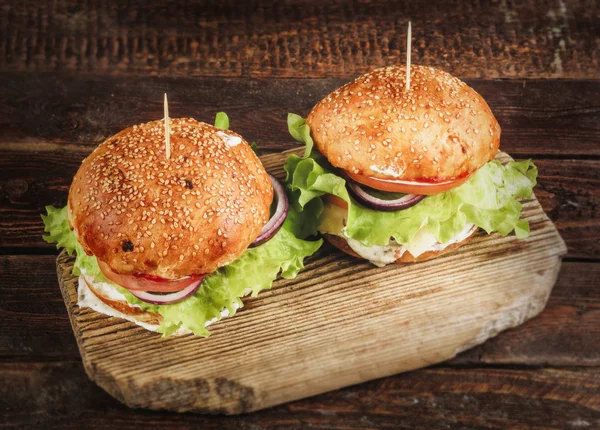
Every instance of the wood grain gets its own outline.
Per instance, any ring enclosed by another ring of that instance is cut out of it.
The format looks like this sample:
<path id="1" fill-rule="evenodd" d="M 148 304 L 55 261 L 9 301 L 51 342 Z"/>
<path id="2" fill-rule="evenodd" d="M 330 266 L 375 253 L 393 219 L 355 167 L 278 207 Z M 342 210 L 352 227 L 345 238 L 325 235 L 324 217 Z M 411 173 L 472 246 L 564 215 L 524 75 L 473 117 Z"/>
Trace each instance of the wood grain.
<path id="1" fill-rule="evenodd" d="M 562 269 L 545 310 L 526 324 L 502 333 L 497 337 L 476 348 L 462 354 L 447 364 L 456 365 L 479 365 L 483 364 L 494 365 L 504 364 L 534 366 L 600 366 L 600 343 L 592 339 L 600 339 L 600 263 L 563 263 Z"/>
<path id="2" fill-rule="evenodd" d="M 117 132 L 131 125 L 163 117 L 162 94 L 168 91 L 171 117 L 193 117 L 199 120 L 212 122 L 217 111 L 224 110 L 230 115 L 232 127 L 250 141 L 257 141 L 260 147 L 267 150 L 290 149 L 294 144 L 287 132 L 286 119 L 288 111 L 306 116 L 316 103 L 349 79 L 256 79 L 127 77 L 102 77 L 56 74 L 0 73 L 4 85 L 0 89 L 0 150 L 19 149 L 46 151 L 53 149 L 74 150 L 82 146 L 93 147 Z M 492 109 L 502 128 L 501 148 L 512 155 L 565 157 L 600 157 L 600 81 L 494 80 L 467 80 L 469 84 L 483 96 Z"/>
<path id="3" fill-rule="evenodd" d="M 155 95 L 177 89 L 182 114 L 210 121 L 217 110 L 234 108 L 233 126 L 272 152 L 291 147 L 280 113 L 291 110 L 304 114 L 330 87 L 381 65 L 402 62 L 406 20 L 410 17 L 415 25 L 413 59 L 443 68 L 463 78 L 524 77 L 562 77 L 599 79 L 599 4 L 585 0 L 529 0 L 525 2 L 440 1 L 426 8 L 417 2 L 350 1 L 222 2 L 210 9 L 205 2 L 141 2 L 134 0 L 121 4 L 59 0 L 48 3 L 10 0 L 0 6 L 0 71 L 17 71 L 0 75 L 0 253 L 53 252 L 38 239 L 41 226 L 37 213 L 44 204 L 64 202 L 70 179 L 82 158 L 103 138 L 133 122 L 148 120 L 147 112 L 161 114 Z M 202 428 L 206 429 L 325 428 L 332 429 L 415 428 L 537 428 L 576 429 L 600 427 L 598 400 L 600 388 L 597 368 L 537 369 L 549 366 L 599 366 L 598 263 L 566 262 L 544 312 L 526 324 L 508 331 L 440 366 L 389 377 L 239 417 L 208 416 L 128 409 L 87 379 L 55 281 L 53 255 L 4 255 L 0 259 L 0 428 Z M 598 197 L 599 147 L 598 81 L 553 81 L 529 87 L 533 80 L 503 83 L 475 81 L 474 86 L 502 110 L 503 148 L 520 157 L 533 156 L 542 173 L 536 195 L 566 240 L 572 257 L 592 261 L 598 258 Z M 237 78 L 196 80 L 179 78 L 216 75 Z M 266 83 L 238 77 L 268 77 L 276 96 Z M 178 79 L 133 79 L 149 75 L 166 75 Z M 341 78 L 333 79 L 272 80 L 277 76 L 289 78 Z"/>
<path id="4" fill-rule="evenodd" d="M 49 251 L 51 247 L 40 240 L 41 221 L 38 215 L 46 204 L 64 205 L 71 179 L 83 158 L 102 140 L 129 125 L 162 116 L 160 93 L 169 91 L 173 114 L 192 117 L 211 122 L 216 111 L 223 109 L 229 113 L 233 128 L 250 140 L 256 140 L 264 152 L 275 151 L 296 146 L 286 131 L 285 116 L 290 111 L 306 114 L 314 103 L 344 81 L 339 79 L 301 80 L 111 78 L 3 73 L 0 77 L 7 84 L 0 88 L 0 225 L 0 252 L 11 253 Z M 559 228 L 569 247 L 570 257 L 596 259 L 600 256 L 600 196 L 598 159 L 600 155 L 600 83 L 589 81 L 470 81 L 490 103 L 503 126 L 502 148 L 517 157 L 532 157 L 540 167 L 539 200 Z"/>
<path id="5" fill-rule="evenodd" d="M 600 366 L 600 344 L 596 341 L 600 336 L 600 265 L 596 263 L 563 262 L 558 278 L 545 310 L 536 317 L 520 327 L 506 331 L 482 345 L 459 355 L 446 364 L 459 366 L 472 365 L 552 366 L 556 367 L 575 366 Z M 31 362 L 58 361 L 80 362 L 80 355 L 56 280 L 56 258 L 52 255 L 16 255 L 12 256 L 0 256 L 0 317 L 3 323 L 0 327 L 0 362 Z M 332 247 L 325 245 L 319 255 L 338 253 Z"/>
<path id="6" fill-rule="evenodd" d="M 128 7 L 114 7 L 111 2 L 82 2 L 63 0 L 46 3 L 9 0 L 0 10 L 0 69 L 23 71 L 72 71 L 99 74 L 144 75 L 151 74 L 219 76 L 347 77 L 366 72 L 375 67 L 404 62 L 406 26 L 410 18 L 413 25 L 413 63 L 439 66 L 463 77 L 577 77 L 598 78 L 600 30 L 598 3 L 582 0 L 531 0 L 523 2 L 438 1 L 434 7 L 425 7 L 421 2 L 379 1 L 291 1 L 282 3 L 265 1 L 179 2 L 168 8 L 161 2 L 128 1 Z"/>
<path id="7" fill-rule="evenodd" d="M 77 307 L 76 277 L 71 276 L 72 259 L 63 251 L 57 261 L 59 282 L 87 373 L 101 387 L 128 406 L 145 408 L 234 414 L 256 410 L 376 378 L 441 362 L 537 315 L 544 307 L 557 276 L 566 247 L 535 199 L 524 203 L 523 217 L 531 223 L 531 236 L 526 240 L 518 240 L 513 236 L 479 235 L 459 250 L 431 261 L 413 265 L 391 265 L 381 269 L 339 253 L 312 260 L 295 280 L 276 280 L 275 288 L 245 302 L 245 306 L 235 318 L 228 318 L 211 328 L 213 335 L 205 339 L 194 336 L 162 338 L 131 323 Z M 281 176 L 284 153 L 261 157 L 266 168 L 274 175 Z"/>
<path id="8" fill-rule="evenodd" d="M 55 279 L 55 256 L 51 255 L 43 256 L 30 255 L 26 256 L 0 256 L 0 327 L 0 361 L 16 361 L 20 362 L 64 360 L 79 361 L 80 357 L 63 301 Z"/>
<path id="9" fill-rule="evenodd" d="M 541 160 L 535 159 L 535 163 L 539 170 L 538 184 L 535 189 L 536 196 L 542 205 L 544 210 L 553 221 L 568 245 L 570 257 L 597 260 L 600 256 L 600 251 L 597 245 L 600 241 L 600 162 L 589 160 Z"/>
<path id="10" fill-rule="evenodd" d="M 151 428 L 155 429 L 192 428 L 211 430 L 246 429 L 250 430 L 323 428 L 332 430 L 453 428 L 462 429 L 592 429 L 600 426 L 600 374 L 597 369 L 493 369 L 475 368 L 470 370 L 436 367 L 397 375 L 241 416 L 210 416 L 195 414 L 174 414 L 163 411 L 132 410 L 119 403 L 89 381 L 80 363 L 0 363 L 0 395 L 4 418 L 16 428 L 93 429 L 128 429 Z"/>

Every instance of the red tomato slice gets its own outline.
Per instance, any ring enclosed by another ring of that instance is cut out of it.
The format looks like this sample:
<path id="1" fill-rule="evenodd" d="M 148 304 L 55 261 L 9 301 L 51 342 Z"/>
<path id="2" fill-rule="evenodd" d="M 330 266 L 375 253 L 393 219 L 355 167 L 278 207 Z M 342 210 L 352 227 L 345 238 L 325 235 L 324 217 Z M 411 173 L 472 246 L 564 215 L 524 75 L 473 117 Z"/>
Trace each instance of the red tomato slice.
<path id="1" fill-rule="evenodd" d="M 99 267 L 103 274 L 111 281 L 122 287 L 133 291 L 166 292 L 176 292 L 184 289 L 194 282 L 205 277 L 207 275 L 195 275 L 189 276 L 176 280 L 170 280 L 152 275 L 123 275 L 113 272 L 108 265 L 102 261 L 98 260 Z"/>
<path id="2" fill-rule="evenodd" d="M 343 209 L 348 209 L 348 205 L 346 201 L 339 197 L 331 194 L 327 194 L 323 196 L 324 199 L 330 203 Z"/>
<path id="3" fill-rule="evenodd" d="M 471 175 L 463 176 L 465 177 L 444 181 L 412 181 L 392 180 L 380 179 L 351 173 L 346 171 L 345 173 L 352 179 L 359 183 L 378 190 L 390 192 L 396 192 L 408 194 L 431 195 L 447 191 L 461 185 L 467 181 Z"/>

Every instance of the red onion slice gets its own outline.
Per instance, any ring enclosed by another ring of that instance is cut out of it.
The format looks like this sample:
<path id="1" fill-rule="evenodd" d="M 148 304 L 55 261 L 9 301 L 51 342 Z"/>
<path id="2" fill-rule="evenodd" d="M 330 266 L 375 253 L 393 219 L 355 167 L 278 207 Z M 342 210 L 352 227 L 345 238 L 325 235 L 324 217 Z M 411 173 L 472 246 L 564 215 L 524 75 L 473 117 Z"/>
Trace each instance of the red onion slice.
<path id="1" fill-rule="evenodd" d="M 284 188 L 278 180 L 271 175 L 269 175 L 274 189 L 275 197 L 277 200 L 277 204 L 275 212 L 263 227 L 259 235 L 252 243 L 250 247 L 258 246 L 264 243 L 273 237 L 281 227 L 286 218 L 288 211 L 288 199 Z"/>
<path id="2" fill-rule="evenodd" d="M 405 209 L 415 205 L 423 199 L 426 195 L 407 194 L 398 199 L 390 200 L 385 200 L 371 195 L 366 192 L 361 185 L 347 177 L 345 178 L 346 182 L 351 193 L 358 201 L 370 208 L 381 211 L 397 211 Z"/>
<path id="3" fill-rule="evenodd" d="M 176 303 L 182 301 L 190 296 L 197 291 L 202 281 L 202 278 L 192 283 L 182 290 L 176 292 L 164 294 L 155 293 L 143 291 L 135 291 L 129 290 L 129 292 L 137 298 L 147 303 L 154 304 L 163 305 Z"/>

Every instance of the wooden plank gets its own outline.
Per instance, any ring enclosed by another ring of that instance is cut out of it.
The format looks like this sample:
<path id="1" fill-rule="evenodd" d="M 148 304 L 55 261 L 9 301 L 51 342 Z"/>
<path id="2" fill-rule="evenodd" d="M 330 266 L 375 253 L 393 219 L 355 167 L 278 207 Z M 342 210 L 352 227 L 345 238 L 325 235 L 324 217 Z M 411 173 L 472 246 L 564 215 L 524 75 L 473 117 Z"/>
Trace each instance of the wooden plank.
<path id="1" fill-rule="evenodd" d="M 600 336 L 600 264 L 590 263 L 563 262 L 560 273 L 545 310 L 536 317 L 520 327 L 506 331 L 482 345 L 460 355 L 448 363 L 453 365 L 476 364 L 495 365 L 499 364 L 522 365 L 575 366 L 600 366 L 600 344 L 596 341 Z M 56 278 L 55 256 L 50 255 L 42 256 L 20 255 L 16 256 L 0 256 L 0 300 L 1 306 L 0 317 L 4 323 L 0 327 L 0 362 L 14 361 L 27 362 L 63 360 L 80 362 L 81 358 L 71 328 Z M 338 253 L 330 246 L 326 246 L 319 255 Z"/>
<path id="2" fill-rule="evenodd" d="M 288 111 L 306 115 L 317 102 L 349 79 L 279 79 L 167 78 L 147 77 L 139 78 L 76 76 L 53 74 L 0 73 L 0 78 L 4 84 L 0 89 L 0 150 L 17 149 L 40 151 L 59 149 L 72 150 L 74 145 L 94 147 L 109 136 L 128 126 L 162 117 L 162 93 L 169 92 L 171 117 L 192 117 L 211 123 L 217 111 L 224 110 L 230 115 L 232 128 L 264 149 L 279 150 L 292 147 L 294 143 L 287 133 L 286 118 Z M 600 81 L 564 81 L 468 80 L 470 84 L 487 100 L 502 127 L 502 150 L 516 156 L 534 155 L 570 158 L 600 155 Z"/>
<path id="3" fill-rule="evenodd" d="M 124 320 L 104 316 L 87 308 L 77 307 L 77 278 L 71 275 L 73 258 L 62 251 L 56 262 L 59 282 L 86 371 L 91 379 L 120 401 L 132 407 L 233 414 L 257 410 L 342 387 L 441 362 L 535 316 L 544 308 L 559 271 L 561 258 L 566 252 L 566 246 L 535 198 L 524 203 L 523 217 L 531 223 L 531 233 L 528 239 L 480 234 L 458 250 L 430 261 L 412 265 L 389 265 L 382 269 L 340 253 L 312 260 L 295 280 L 275 280 L 277 288 L 245 301 L 245 305 L 235 318 L 227 318 L 211 327 L 213 335 L 207 339 L 193 336 L 163 338 Z M 269 172 L 282 177 L 281 161 L 287 154 L 273 154 L 260 157 Z M 501 160 L 508 161 L 506 154 L 499 154 Z"/>
<path id="4" fill-rule="evenodd" d="M 600 344 L 597 340 L 600 336 L 600 263 L 564 263 L 556 285 L 545 310 L 526 324 L 502 333 L 497 337 L 457 357 L 448 364 L 456 365 L 471 364 L 516 364 L 532 366 L 600 366 Z"/>
<path id="5" fill-rule="evenodd" d="M 458 75 L 470 77 L 598 77 L 598 3 L 578 0 L 533 0 L 526 2 L 441 1 L 433 8 L 427 8 L 416 2 L 388 2 L 384 0 L 340 2 L 294 1 L 282 3 L 226 1 L 209 7 L 206 2 L 188 3 L 165 9 L 160 1 L 145 2 L 138 0 L 128 2 L 129 8 L 114 8 L 110 2 L 81 2 L 66 0 L 44 4 L 22 4 L 12 0 L 0 12 L 0 68 L 21 71 L 68 71 L 111 74 L 151 74 L 221 76 L 268 76 L 301 77 L 352 76 L 378 66 L 403 63 L 407 20 L 411 19 L 413 24 L 413 62 L 444 67 Z"/>
<path id="6" fill-rule="evenodd" d="M 568 257 L 595 260 L 600 259 L 600 160 L 545 160 L 533 159 L 539 170 L 538 184 L 535 189 L 536 196 L 566 242 L 569 250 Z"/>
<path id="7" fill-rule="evenodd" d="M 0 256 L 0 320 L 0 361 L 8 361 L 15 360 L 21 362 L 41 360 L 64 360 L 79 361 L 80 357 L 56 279 L 55 255 L 45 256 Z"/>
<path id="8" fill-rule="evenodd" d="M 55 150 L 32 153 L 28 151 L 5 151 L 0 159 L 0 253 L 48 252 L 55 247 L 40 238 L 44 227 L 39 216 L 47 204 L 65 206 L 71 180 L 82 160 L 88 153 L 85 148 L 83 151 Z M 600 260 L 600 160 L 535 160 L 540 172 L 539 184 L 536 188 L 536 196 L 568 245 L 569 257 Z"/>
<path id="9" fill-rule="evenodd" d="M 311 428 L 344 429 L 402 428 L 449 428 L 479 429 L 500 428 L 523 429 L 590 429 L 600 427 L 600 372 L 596 369 L 572 370 L 538 369 L 459 369 L 437 368 L 415 371 L 334 391 L 312 398 L 241 416 L 212 416 L 193 414 L 176 414 L 156 411 L 132 410 L 120 404 L 88 380 L 80 363 L 0 363 L 0 397 L 2 401 L 4 423 L 21 428 L 36 428 L 77 429 L 84 428 L 107 429 L 136 429 L 150 427 L 154 429 L 197 428 L 211 430 L 280 428 L 285 429 Z"/>
<path id="10" fill-rule="evenodd" d="M 600 344 L 596 341 L 600 336 L 600 264 L 567 262 L 562 264 L 561 270 L 545 310 L 536 317 L 522 326 L 502 333 L 481 346 L 461 354 L 449 363 L 461 366 L 465 364 L 493 364 L 567 366 L 600 366 Z M 3 305 L 0 314 L 3 323 L 0 327 L 0 361 L 12 361 L 81 360 L 56 279 L 56 262 L 54 256 L 13 255 L 0 257 L 0 301 Z M 326 246 L 319 255 L 338 253 L 332 247 Z"/>

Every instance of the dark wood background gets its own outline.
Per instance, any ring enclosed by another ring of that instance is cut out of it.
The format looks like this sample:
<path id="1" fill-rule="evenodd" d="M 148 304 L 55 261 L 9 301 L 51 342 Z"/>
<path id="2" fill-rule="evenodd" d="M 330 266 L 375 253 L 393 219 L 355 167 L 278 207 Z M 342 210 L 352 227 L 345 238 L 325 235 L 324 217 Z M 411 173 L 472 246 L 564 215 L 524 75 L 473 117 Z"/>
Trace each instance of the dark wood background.
<path id="1" fill-rule="evenodd" d="M 158 428 L 316 428 L 339 429 L 378 428 L 521 428 L 600 429 L 600 76 L 599 71 L 600 7 L 596 1 L 444 1 L 433 3 L 368 1 L 207 2 L 137 1 L 57 1 L 49 2 L 10 2 L 0 4 L 0 428 L 138 428 L 146 425 Z M 244 416 L 218 417 L 127 409 L 90 382 L 85 375 L 56 280 L 54 248 L 41 240 L 42 224 L 39 215 L 45 204 L 64 205 L 71 179 L 82 159 L 102 140 L 128 125 L 162 117 L 162 92 L 169 92 L 172 116 L 190 116 L 210 122 L 218 110 L 228 111 L 234 128 L 250 140 L 257 140 L 262 151 L 277 151 L 294 146 L 285 129 L 285 115 L 289 110 L 305 115 L 316 101 L 344 82 L 375 67 L 403 62 L 406 22 L 413 21 L 413 62 L 437 66 L 465 79 L 487 99 L 503 129 L 501 148 L 516 158 L 533 158 L 541 172 L 536 194 L 570 248 L 546 310 L 535 319 L 441 365 L 366 383 Z"/>

